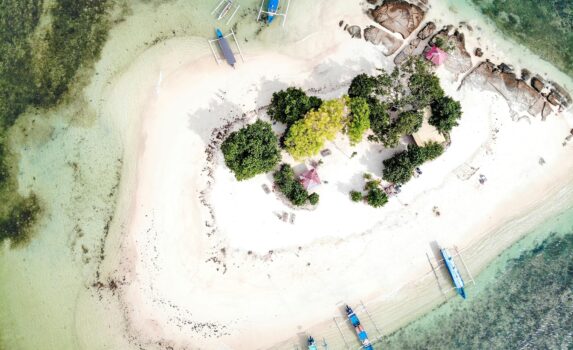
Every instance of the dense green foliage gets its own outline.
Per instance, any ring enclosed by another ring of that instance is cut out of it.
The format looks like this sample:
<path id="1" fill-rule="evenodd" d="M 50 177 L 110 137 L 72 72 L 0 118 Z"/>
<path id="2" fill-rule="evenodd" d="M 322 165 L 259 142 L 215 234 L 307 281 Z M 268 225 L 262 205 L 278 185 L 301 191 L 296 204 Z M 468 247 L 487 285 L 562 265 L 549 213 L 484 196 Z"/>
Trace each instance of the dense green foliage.
<path id="1" fill-rule="evenodd" d="M 268 113 L 272 120 L 278 121 L 286 124 L 289 126 L 305 116 L 310 110 L 319 108 L 323 101 L 314 96 L 307 96 L 305 92 L 298 88 L 290 87 L 289 88 L 273 93 L 270 105 L 268 109 Z"/>
<path id="2" fill-rule="evenodd" d="M 237 180 L 243 180 L 248 179 L 256 175 L 270 171 L 280 162 L 280 152 L 278 144 L 278 140 L 269 123 L 258 120 L 256 122 L 230 134 L 221 145 L 226 165 L 233 171 Z"/>
<path id="3" fill-rule="evenodd" d="M 21 197 L 17 191 L 16 171 L 17 157 L 11 153 L 6 142 L 6 135 L 19 116 L 30 107 L 43 108 L 53 107 L 60 102 L 72 85 L 81 83 L 77 78 L 78 71 L 82 68 L 89 68 L 97 58 L 105 41 L 109 27 L 108 18 L 108 2 L 88 0 L 56 0 L 51 2 L 43 26 L 39 26 L 43 3 L 39 0 L 5 0 L 0 2 L 0 196 L 3 200 L 0 206 L 0 241 L 7 238 L 13 243 L 25 242 L 34 220 L 41 211 L 37 198 L 32 194 L 26 198 Z"/>
<path id="4" fill-rule="evenodd" d="M 508 35 L 520 43 L 528 47 L 535 53 L 554 64 L 569 75 L 573 77 L 573 2 L 569 0 L 506 0 L 502 1 L 480 0 L 473 0 L 483 13 L 489 17 L 504 34 Z"/>
<path id="5" fill-rule="evenodd" d="M 367 203 L 371 206 L 375 208 L 381 207 L 385 205 L 388 201 L 388 198 L 385 192 L 381 189 L 377 187 L 375 188 L 371 188 L 368 192 L 366 196 Z"/>
<path id="6" fill-rule="evenodd" d="M 357 191 L 351 191 L 350 194 L 351 200 L 355 202 L 359 202 L 359 201 L 363 200 L 363 196 L 361 192 Z"/>
<path id="7" fill-rule="evenodd" d="M 319 200 L 319 196 L 317 192 L 313 193 L 308 196 L 308 200 L 311 205 L 315 205 L 318 204 Z"/>
<path id="8" fill-rule="evenodd" d="M 444 95 L 444 92 L 439 83 L 439 78 L 432 73 L 423 70 L 419 70 L 411 75 L 409 81 L 409 86 L 412 96 L 411 101 L 415 109 L 421 109 L 429 105 L 434 101 Z"/>
<path id="9" fill-rule="evenodd" d="M 391 124 L 391 120 L 386 105 L 381 102 L 375 98 L 371 98 L 368 100 L 370 111 L 370 127 L 374 135 L 370 135 L 369 138 L 374 141 L 382 141 L 389 128 Z"/>
<path id="10" fill-rule="evenodd" d="M 495 275 L 487 280 L 478 280 L 478 288 L 483 288 L 464 301 L 455 299 L 430 314 L 387 337 L 381 343 L 379 348 L 390 349 L 566 349 L 571 349 L 573 324 L 573 234 L 568 234 L 562 237 L 552 235 L 534 248 L 524 252 L 518 258 L 510 260 L 504 267 L 492 271 Z"/>
<path id="11" fill-rule="evenodd" d="M 449 133 L 454 127 L 458 125 L 458 121 L 462 115 L 462 111 L 460 102 L 455 100 L 448 96 L 444 96 L 436 100 L 431 104 L 432 114 L 429 120 L 429 123 L 437 128 L 441 133 Z"/>
<path id="12" fill-rule="evenodd" d="M 298 180 L 294 173 L 293 169 L 287 164 L 281 164 L 280 169 L 273 174 L 275 184 L 279 190 L 293 205 L 300 206 L 306 204 L 307 200 L 310 200 L 308 192 Z M 318 195 L 315 195 L 312 200 L 318 202 Z"/>
<path id="13" fill-rule="evenodd" d="M 366 99 L 361 97 L 357 97 L 355 98 L 351 98 L 349 104 L 351 113 L 350 115 L 350 119 L 347 125 L 347 131 L 351 144 L 354 145 L 358 143 L 362 140 L 363 135 L 370 127 L 370 109 Z"/>
<path id="14" fill-rule="evenodd" d="M 412 111 L 406 111 L 401 113 L 395 121 L 391 125 L 386 131 L 382 138 L 383 143 L 387 147 L 394 147 L 397 145 L 400 138 L 405 135 L 410 135 L 419 130 L 422 125 L 423 121 L 423 116 L 420 112 Z"/>
<path id="15" fill-rule="evenodd" d="M 317 154 L 323 146 L 326 140 L 333 140 L 338 132 L 342 130 L 345 124 L 345 98 L 326 101 L 316 110 L 310 110 L 304 118 L 294 123 L 288 130 L 284 143 L 287 150 L 295 159 L 300 159 Z"/>
<path id="16" fill-rule="evenodd" d="M 437 143 L 432 142 L 427 144 L 423 147 L 419 147 L 415 145 L 410 145 L 407 150 L 399 153 L 390 158 L 383 161 L 384 166 L 383 175 L 384 180 L 397 184 L 402 184 L 408 182 L 412 176 L 415 168 L 421 165 L 425 162 L 436 158 L 443 153 L 444 149 L 443 146 Z"/>
<path id="17" fill-rule="evenodd" d="M 352 98 L 359 97 L 366 98 L 366 99 L 370 97 L 374 91 L 376 83 L 376 78 L 363 73 L 354 77 L 349 87 L 348 92 L 348 96 Z"/>

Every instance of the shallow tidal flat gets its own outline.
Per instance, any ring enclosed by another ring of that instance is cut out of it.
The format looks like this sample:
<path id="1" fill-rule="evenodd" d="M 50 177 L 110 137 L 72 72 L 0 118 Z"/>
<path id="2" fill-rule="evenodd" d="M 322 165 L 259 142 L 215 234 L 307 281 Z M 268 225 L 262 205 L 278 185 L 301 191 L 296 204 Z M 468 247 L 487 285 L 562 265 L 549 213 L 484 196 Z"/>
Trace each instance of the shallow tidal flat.
<path id="1" fill-rule="evenodd" d="M 264 67 L 269 74 L 236 89 L 250 90 L 239 98 L 224 100 L 222 90 L 231 90 L 233 71 L 212 62 L 205 39 L 213 35 L 212 1 L 135 2 L 115 9 L 119 13 L 93 70 L 81 71 L 89 80 L 62 103 L 47 110 L 39 109 L 22 114 L 11 134 L 18 161 L 18 185 L 23 195 L 33 190 L 40 198 L 45 211 L 37 223 L 37 232 L 28 245 L 12 249 L 6 246 L 0 256 L 0 349 L 100 349 L 159 348 L 170 343 L 162 338 L 161 325 L 156 320 L 146 321 L 141 329 L 133 328 L 127 315 L 138 305 L 144 310 L 155 302 L 156 294 L 128 294 L 125 281 L 135 284 L 142 271 L 121 275 L 127 258 L 137 253 L 128 249 L 131 239 L 153 239 L 146 230 L 130 232 L 126 219 L 139 203 L 135 200 L 136 172 L 146 140 L 153 139 L 153 135 L 142 135 L 141 119 L 156 121 L 157 129 L 172 120 L 182 118 L 177 127 L 190 129 L 205 138 L 186 150 L 198 150 L 200 160 L 212 129 L 221 123 L 210 110 L 217 109 L 221 118 L 229 119 L 264 105 L 274 90 L 295 82 L 327 95 L 344 90 L 352 74 L 374 68 L 374 61 L 386 67 L 385 58 L 370 47 L 363 52 L 359 42 L 354 43 L 356 51 L 341 61 L 328 57 L 345 41 L 330 33 L 341 30 L 336 25 L 339 20 L 359 21 L 358 11 L 343 12 L 348 3 L 314 7 L 294 0 L 286 31 L 277 27 L 260 29 L 254 22 L 258 1 L 243 2 L 235 28 L 248 60 L 267 57 L 256 67 L 245 65 L 254 75 Z M 557 196 L 546 198 L 545 206 L 536 213 L 531 207 L 531 220 L 517 218 L 500 232 L 484 230 L 487 236 L 463 243 L 471 270 L 480 271 L 503 249 L 511 245 L 534 226 L 543 222 L 551 224 L 553 215 L 560 222 L 571 222 L 569 217 L 557 216 L 571 200 L 569 183 L 554 184 L 565 188 Z M 404 324 L 442 302 L 430 279 L 422 276 L 421 285 L 409 284 L 374 308 L 378 320 L 385 326 Z M 176 114 L 171 106 L 151 117 L 143 109 L 161 93 L 177 91 L 182 100 L 196 102 L 201 95 L 200 107 L 183 104 Z M 196 253 L 196 247 L 162 239 L 165 256 L 174 256 L 174 266 L 188 266 L 188 260 L 176 260 Z M 555 78 L 562 77 L 554 68 L 528 54 L 519 63 Z M 491 266 L 478 279 L 478 285 L 468 290 L 478 303 L 489 291 Z M 191 288 L 195 281 L 190 268 L 168 277 L 164 285 L 175 286 L 183 275 Z M 182 324 L 193 317 L 177 312 L 177 306 L 161 306 L 157 309 L 167 315 L 175 315 Z M 295 335 L 297 325 L 295 321 L 287 331 L 269 332 L 279 340 Z M 215 79 L 221 86 L 204 88 L 194 85 L 197 74 L 205 81 Z M 230 228 L 250 224 L 227 215 L 220 221 Z M 388 346 L 403 347 L 401 334 L 408 334 L 413 327 L 386 340 Z M 146 249 L 141 256 L 153 273 L 154 249 Z M 441 26 L 459 20 L 445 8 L 445 15 L 436 19 Z M 189 179 L 182 179 L 180 191 L 195 199 Z M 173 148 L 168 137 L 159 139 L 167 159 Z M 174 344 L 185 344 L 187 333 L 171 329 L 173 338 L 185 340 Z M 237 249 L 249 249 L 243 238 L 236 233 Z M 461 18 L 470 13 L 465 3 L 456 8 Z M 217 170 L 222 179 L 229 175 L 221 165 Z M 455 299 L 445 307 L 458 308 L 461 303 Z M 269 235 L 264 243 L 270 246 L 278 242 Z M 312 237 L 301 237 L 301 243 L 312 245 Z M 182 248 L 178 254 L 167 254 L 177 245 Z M 151 331 L 143 337 L 137 338 L 140 329 Z M 260 192 L 259 183 L 245 189 Z M 542 232 L 567 230 L 543 228 Z M 176 297 L 187 298 L 185 289 Z M 305 65 L 306 60 L 314 62 L 317 67 Z M 299 214 L 299 222 L 311 221 Z M 281 74 L 283 64 L 292 66 Z M 217 193 L 225 193 L 226 187 L 219 187 Z M 191 158 L 182 158 L 180 162 L 192 162 Z M 530 238 L 535 244 L 543 238 Z M 322 275 L 313 271 L 316 281 Z M 484 36 L 491 34 L 484 25 Z M 298 51 L 289 49 L 294 42 Z M 530 248 L 534 243 L 517 247 Z M 507 260 L 505 256 L 493 266 Z M 409 290 L 423 294 L 413 296 Z M 462 135 L 471 135 L 467 128 Z M 422 293 L 431 290 L 431 297 Z M 434 334 L 436 329 L 424 331 Z M 266 56 L 270 51 L 277 56 Z"/>

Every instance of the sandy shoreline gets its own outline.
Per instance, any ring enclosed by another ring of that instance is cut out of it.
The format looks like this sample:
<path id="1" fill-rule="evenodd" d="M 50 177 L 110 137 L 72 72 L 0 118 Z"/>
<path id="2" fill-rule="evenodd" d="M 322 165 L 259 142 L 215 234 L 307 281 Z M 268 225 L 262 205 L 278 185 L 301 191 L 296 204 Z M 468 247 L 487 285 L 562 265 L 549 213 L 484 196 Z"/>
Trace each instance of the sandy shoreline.
<path id="1" fill-rule="evenodd" d="M 351 40 L 346 33 L 333 28 L 321 36 L 309 35 L 276 53 L 253 50 L 235 72 L 214 64 L 210 56 L 186 60 L 171 59 L 168 54 L 188 44 L 178 40 L 139 59 L 115 84 L 111 94 L 116 94 L 105 108 L 111 113 L 125 112 L 128 134 L 126 138 L 127 165 L 123 174 L 116 238 L 106 248 L 114 253 L 105 263 L 111 277 L 125 281 L 119 292 L 129 330 L 144 345 L 160 344 L 183 348 L 265 348 L 336 316 L 338 302 L 372 301 L 373 308 L 393 299 L 399 289 L 427 275 L 429 242 L 437 241 L 446 246 L 473 247 L 484 241 L 484 237 L 508 222 L 517 220 L 540 204 L 571 188 L 568 176 L 573 169 L 571 146 L 560 145 L 572 124 L 562 116 L 553 116 L 546 121 L 512 122 L 505 100 L 489 92 L 480 93 L 471 87 L 456 91 L 458 84 L 443 79 L 446 91 L 461 100 L 466 115 L 452 135 L 452 147 L 440 158 L 424 167 L 424 175 L 406 186 L 401 195 L 380 211 L 348 201 L 348 190 L 361 185 L 360 174 L 365 171 L 380 174 L 381 146 L 362 144 L 356 148 L 360 156 L 350 159 L 346 156 L 353 151 L 342 138 L 334 142 L 335 156 L 320 169 L 330 182 L 320 190 L 321 204 L 315 212 L 298 212 L 295 226 L 277 221 L 275 213 L 292 210 L 261 190 L 262 183 L 271 183 L 265 174 L 245 183 L 236 183 L 218 156 L 213 162 L 213 184 L 205 198 L 213 209 L 214 222 L 199 198 L 210 180 L 203 170 L 209 163 L 204 152 L 214 129 L 242 114 L 268 104 L 272 93 L 293 83 L 308 89 L 323 89 L 326 97 L 337 96 L 354 73 L 390 66 L 374 47 L 363 41 Z M 516 232 L 488 249 L 488 258 L 468 256 L 468 264 L 477 270 L 521 235 Z M 479 186 L 475 176 L 463 181 L 458 175 L 468 163 L 479 167 L 489 180 L 486 186 Z M 325 23 L 334 28 L 340 16 L 359 22 L 359 5 L 354 16 L 342 15 L 346 9 L 326 10 Z M 519 230 L 525 231 L 558 209 L 545 207 L 538 217 L 523 222 Z M 336 345 L 331 323 L 312 329 Z M 395 313 L 389 323 L 412 311 L 405 307 Z M 430 305 L 436 295 L 429 295 L 419 303 Z M 431 209 L 437 205 L 443 214 L 437 219 Z M 135 77 L 139 83 L 136 93 L 129 88 Z M 540 167 L 538 157 L 544 157 L 546 164 Z M 286 52 L 297 52 L 298 60 Z"/>

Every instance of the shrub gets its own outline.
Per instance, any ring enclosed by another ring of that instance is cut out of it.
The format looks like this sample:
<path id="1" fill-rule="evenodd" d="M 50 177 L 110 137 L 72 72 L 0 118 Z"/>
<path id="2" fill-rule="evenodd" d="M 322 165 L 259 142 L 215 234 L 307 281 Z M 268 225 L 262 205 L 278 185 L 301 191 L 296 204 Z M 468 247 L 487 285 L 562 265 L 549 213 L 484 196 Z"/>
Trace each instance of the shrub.
<path id="1" fill-rule="evenodd" d="M 458 121 L 462 115 L 461 104 L 457 101 L 448 96 L 444 96 L 437 99 L 431 104 L 432 114 L 429 120 L 429 123 L 437 128 L 441 133 L 449 133 L 454 127 L 458 125 Z"/>
<path id="2" fill-rule="evenodd" d="M 371 206 L 375 208 L 381 207 L 385 205 L 388 201 L 388 198 L 385 192 L 381 189 L 377 187 L 375 188 L 371 188 L 368 192 L 366 196 L 367 203 Z"/>
<path id="3" fill-rule="evenodd" d="M 318 110 L 312 110 L 302 119 L 294 123 L 289 129 L 285 138 L 285 145 L 286 149 L 295 159 L 299 159 L 317 154 L 323 146 L 326 140 L 333 140 L 338 132 L 344 127 L 345 99 L 342 98 L 325 101 Z"/>
<path id="4" fill-rule="evenodd" d="M 297 206 L 303 205 L 308 201 L 306 200 L 311 200 L 309 194 L 296 177 L 291 167 L 287 164 L 282 164 L 279 169 L 273 175 L 275 183 L 281 193 L 293 204 Z M 316 200 L 318 203 L 318 195 L 316 195 Z"/>
<path id="5" fill-rule="evenodd" d="M 258 174 L 270 171 L 277 165 L 280 160 L 280 152 L 276 135 L 273 132 L 269 123 L 258 120 L 256 122 L 230 134 L 222 144 L 221 148 L 224 155 L 225 163 L 234 173 L 237 180 L 244 180 L 252 177 Z"/>
<path id="6" fill-rule="evenodd" d="M 322 103 L 322 100 L 314 96 L 307 96 L 303 90 L 293 87 L 288 87 L 290 88 L 273 93 L 270 105 L 268 109 L 268 113 L 272 120 L 278 121 L 286 124 L 289 126 L 301 119 L 312 109 L 318 109 Z"/>
<path id="7" fill-rule="evenodd" d="M 347 131 L 351 144 L 354 145 L 360 142 L 364 133 L 370 128 L 370 108 L 365 98 L 359 97 L 351 98 L 349 104 L 351 112 L 351 117 L 349 122 L 347 126 Z"/>
<path id="8" fill-rule="evenodd" d="M 308 200 L 311 205 L 315 205 L 318 204 L 319 200 L 319 195 L 317 193 L 313 193 L 308 196 Z"/>
<path id="9" fill-rule="evenodd" d="M 376 78 L 363 73 L 358 75 L 354 77 L 349 87 L 348 94 L 351 98 L 358 97 L 366 98 L 370 97 L 374 90 L 376 83 Z"/>
<path id="10" fill-rule="evenodd" d="M 351 191 L 350 194 L 351 200 L 355 202 L 358 202 L 362 200 L 363 198 L 363 196 L 361 192 L 357 191 Z"/>

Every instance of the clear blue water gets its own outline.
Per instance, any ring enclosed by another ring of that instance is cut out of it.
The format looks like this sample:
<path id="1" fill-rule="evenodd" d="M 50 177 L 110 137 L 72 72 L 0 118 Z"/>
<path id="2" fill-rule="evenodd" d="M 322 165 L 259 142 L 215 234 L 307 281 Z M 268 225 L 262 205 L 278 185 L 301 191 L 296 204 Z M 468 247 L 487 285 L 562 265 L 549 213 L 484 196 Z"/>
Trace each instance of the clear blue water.
<path id="1" fill-rule="evenodd" d="M 452 299 L 425 316 L 385 338 L 378 346 L 385 349 L 573 349 L 573 208 L 549 220 L 502 254 L 481 273 L 476 280 L 477 284 L 471 291 L 469 299 L 465 301 L 460 298 Z"/>

